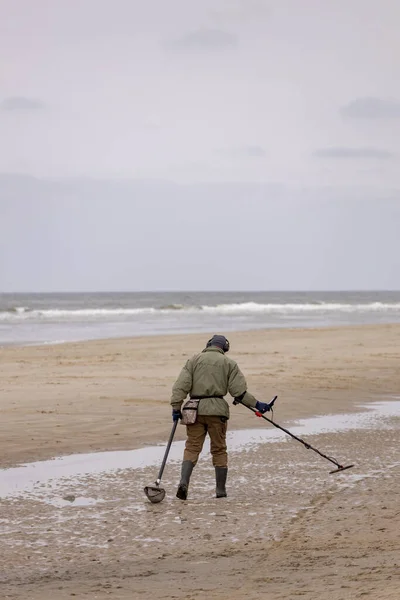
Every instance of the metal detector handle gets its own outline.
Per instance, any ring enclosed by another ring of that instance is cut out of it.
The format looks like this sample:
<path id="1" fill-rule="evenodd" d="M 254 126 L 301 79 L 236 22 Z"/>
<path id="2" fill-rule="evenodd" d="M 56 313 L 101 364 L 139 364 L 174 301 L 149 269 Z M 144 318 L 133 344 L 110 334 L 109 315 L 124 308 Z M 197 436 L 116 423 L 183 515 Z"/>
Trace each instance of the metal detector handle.
<path id="1" fill-rule="evenodd" d="M 242 399 L 236 398 L 234 398 L 233 403 L 233 405 L 242 404 L 246 406 L 242 401 Z M 276 400 L 277 400 L 278 396 L 276 394 L 275 396 L 269 404 L 270 409 L 272 409 Z M 250 408 L 252 407 L 247 407 Z"/>
<path id="2" fill-rule="evenodd" d="M 276 400 L 277 400 L 278 396 L 276 394 L 275 396 L 269 404 L 270 409 L 271 411 L 273 407 Z"/>
<path id="3" fill-rule="evenodd" d="M 176 430 L 179 421 L 177 420 L 175 421 L 174 421 L 170 436 L 167 445 L 162 463 L 156 482 L 157 486 L 160 483 L 163 473 L 167 460 L 172 443 Z"/>

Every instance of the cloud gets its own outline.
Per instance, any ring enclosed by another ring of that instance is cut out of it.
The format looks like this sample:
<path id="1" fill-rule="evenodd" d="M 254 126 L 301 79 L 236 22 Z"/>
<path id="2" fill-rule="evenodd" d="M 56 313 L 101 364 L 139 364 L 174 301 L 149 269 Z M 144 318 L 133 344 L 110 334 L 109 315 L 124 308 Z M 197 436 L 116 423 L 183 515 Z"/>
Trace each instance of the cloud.
<path id="1" fill-rule="evenodd" d="M 365 97 L 363 98 L 358 98 L 341 108 L 340 112 L 342 116 L 351 118 L 368 119 L 393 119 L 400 118 L 400 101 L 392 99 L 384 99 L 376 97 Z"/>
<path id="2" fill-rule="evenodd" d="M 370 147 L 359 148 L 341 147 L 329 147 L 331 148 L 318 149 L 312 155 L 318 158 L 327 158 L 350 159 L 373 159 L 384 160 L 392 158 L 394 154 L 388 151 Z"/>
<path id="3" fill-rule="evenodd" d="M 211 29 L 205 28 L 190 32 L 175 40 L 168 45 L 175 50 L 183 50 L 190 51 L 207 50 L 218 51 L 238 46 L 238 37 L 231 33 L 218 29 Z"/>
<path id="4" fill-rule="evenodd" d="M 210 13 L 211 17 L 215 23 L 224 24 L 224 25 L 228 24 L 241 25 L 254 22 L 260 23 L 265 22 L 266 18 L 269 18 L 271 14 L 271 8 L 265 4 L 265 0 L 229 0 L 229 2 L 220 3 L 214 2 Z"/>
<path id="5" fill-rule="evenodd" d="M 266 152 L 264 148 L 258 145 L 246 145 L 241 147 L 226 149 L 222 149 L 219 153 L 225 156 L 237 158 L 261 158 L 266 156 Z"/>
<path id="6" fill-rule="evenodd" d="M 260 157 L 264 157 L 266 154 L 265 150 L 260 146 L 248 146 L 244 148 L 243 149 L 243 153 L 248 156 L 257 158 Z"/>
<path id="7" fill-rule="evenodd" d="M 46 108 L 45 104 L 39 100 L 34 99 L 26 97 L 20 97 L 17 96 L 13 97 L 8 97 L 4 99 L 0 104 L 0 109 L 4 111 L 33 111 L 42 110 Z"/>

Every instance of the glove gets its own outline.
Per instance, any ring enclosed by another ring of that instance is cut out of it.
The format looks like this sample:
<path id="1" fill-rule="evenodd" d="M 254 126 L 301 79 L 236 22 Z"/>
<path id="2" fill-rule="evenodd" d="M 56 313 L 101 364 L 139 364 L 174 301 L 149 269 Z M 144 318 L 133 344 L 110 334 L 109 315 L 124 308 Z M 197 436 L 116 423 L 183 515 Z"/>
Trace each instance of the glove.
<path id="1" fill-rule="evenodd" d="M 256 403 L 256 407 L 255 408 L 262 414 L 271 410 L 270 404 L 257 401 Z"/>
<path id="2" fill-rule="evenodd" d="M 182 414 L 180 410 L 181 409 L 172 409 L 172 418 L 173 422 L 175 422 L 182 418 Z"/>

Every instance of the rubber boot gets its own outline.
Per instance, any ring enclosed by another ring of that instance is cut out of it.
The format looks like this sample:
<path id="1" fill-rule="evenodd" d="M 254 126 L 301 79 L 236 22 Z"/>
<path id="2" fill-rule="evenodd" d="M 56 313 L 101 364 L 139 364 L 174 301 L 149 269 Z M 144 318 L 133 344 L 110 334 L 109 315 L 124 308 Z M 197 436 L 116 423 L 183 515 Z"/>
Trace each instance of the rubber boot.
<path id="1" fill-rule="evenodd" d="M 227 497 L 226 489 L 226 485 L 227 475 L 228 470 L 227 467 L 215 467 L 216 483 L 216 498 Z"/>
<path id="2" fill-rule="evenodd" d="M 187 500 L 189 482 L 194 466 L 193 462 L 187 460 L 182 461 L 181 474 L 181 478 L 176 495 L 176 497 L 182 500 Z"/>

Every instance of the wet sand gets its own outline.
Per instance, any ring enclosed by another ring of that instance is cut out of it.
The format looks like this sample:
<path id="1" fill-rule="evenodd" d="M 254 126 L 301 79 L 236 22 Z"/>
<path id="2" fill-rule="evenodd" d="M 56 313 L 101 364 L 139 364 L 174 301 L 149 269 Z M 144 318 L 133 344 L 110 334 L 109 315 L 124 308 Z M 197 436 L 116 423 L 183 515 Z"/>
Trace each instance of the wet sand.
<path id="1" fill-rule="evenodd" d="M 154 480 L 154 468 L 127 470 L 44 485 L 35 494 L 1 500 L 0 597 L 39 600 L 78 598 L 241 598 L 291 598 L 303 596 L 308 599 L 399 598 L 400 579 L 400 513 L 398 499 L 400 487 L 399 417 L 385 418 L 381 427 L 312 435 L 308 441 L 329 453 L 357 466 L 338 476 L 329 475 L 330 465 L 295 442 L 277 441 L 230 452 L 229 498 L 213 499 L 213 471 L 208 456 L 203 457 L 193 476 L 189 503 L 181 503 L 173 497 L 180 464 L 173 460 L 167 467 L 164 483 L 168 493 L 162 505 L 150 505 L 142 495 L 142 486 Z M 205 336 L 178 336 L 174 337 L 115 340 L 48 347 L 10 348 L 0 349 L 1 403 L 0 445 L 2 466 L 79 452 L 138 448 L 165 440 L 171 427 L 168 400 L 170 387 L 186 357 L 203 346 Z M 293 419 L 315 415 L 360 411 L 358 404 L 400 394 L 400 325 L 389 325 L 313 330 L 286 330 L 230 334 L 232 353 L 247 376 L 250 389 L 262 400 L 279 394 L 275 417 L 279 423 L 294 426 Z M 265 426 L 242 407 L 232 408 L 231 429 Z M 61 497 L 71 492 L 82 502 L 69 503 Z M 185 438 L 182 427 L 177 439 Z"/>
<path id="2" fill-rule="evenodd" d="M 169 398 L 172 384 L 187 357 L 200 350 L 208 337 L 203 335 L 189 335 L 110 340 L 61 345 L 0 349 L 0 381 L 1 403 L 0 438 L 0 466 L 77 452 L 134 448 L 166 439 L 170 426 Z M 400 379 L 400 325 L 383 325 L 346 328 L 278 330 L 234 333 L 230 335 L 232 350 L 230 355 L 237 360 L 248 380 L 249 388 L 259 399 L 267 401 L 278 393 L 277 413 L 281 420 L 350 410 L 354 401 L 398 392 Z M 230 428 L 254 426 L 254 417 L 243 408 L 233 407 Z"/>

